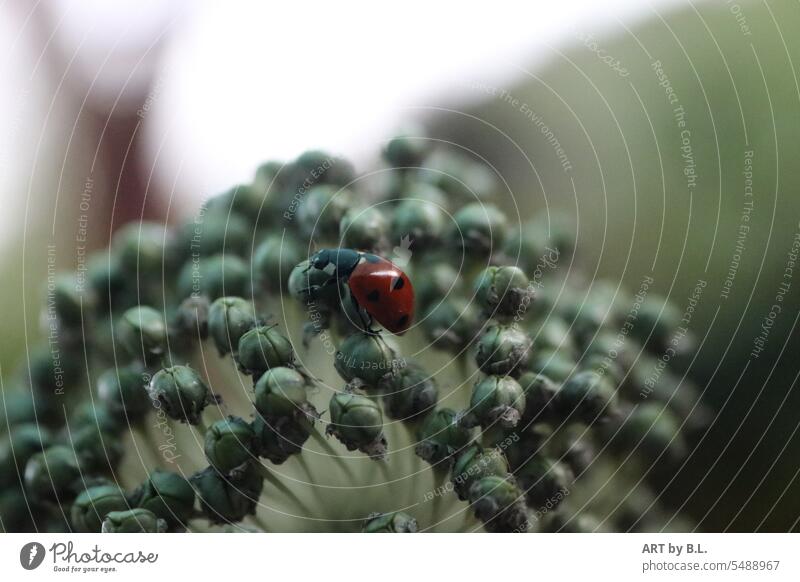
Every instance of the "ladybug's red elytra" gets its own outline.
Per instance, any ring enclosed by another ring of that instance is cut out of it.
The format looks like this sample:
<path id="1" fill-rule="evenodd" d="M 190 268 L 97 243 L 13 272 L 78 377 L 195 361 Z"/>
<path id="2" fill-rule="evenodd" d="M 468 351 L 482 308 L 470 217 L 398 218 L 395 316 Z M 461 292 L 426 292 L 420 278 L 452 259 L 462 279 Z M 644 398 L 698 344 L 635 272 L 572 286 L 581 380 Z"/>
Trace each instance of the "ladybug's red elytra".
<path id="1" fill-rule="evenodd" d="M 414 291 L 410 279 L 401 269 L 385 258 L 351 249 L 337 248 L 318 251 L 309 260 L 309 266 L 325 271 L 331 276 L 331 282 L 342 281 L 349 287 L 351 296 L 358 306 L 388 331 L 397 335 L 403 334 L 411 325 L 414 313 Z"/>

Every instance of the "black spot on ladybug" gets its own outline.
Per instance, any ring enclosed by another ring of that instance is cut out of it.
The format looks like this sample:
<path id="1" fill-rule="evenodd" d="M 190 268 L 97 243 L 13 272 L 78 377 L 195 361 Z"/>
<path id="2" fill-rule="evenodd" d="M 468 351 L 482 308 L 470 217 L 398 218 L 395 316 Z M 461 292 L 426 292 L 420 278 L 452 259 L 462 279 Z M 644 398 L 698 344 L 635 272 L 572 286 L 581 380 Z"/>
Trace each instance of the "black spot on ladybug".
<path id="1" fill-rule="evenodd" d="M 367 296 L 367 300 L 371 302 L 375 302 L 379 301 L 380 297 L 380 293 L 376 290 L 372 290 Z"/>
<path id="2" fill-rule="evenodd" d="M 399 290 L 403 288 L 405 283 L 402 277 L 397 277 L 394 282 L 393 285 L 393 290 Z"/>
<path id="3" fill-rule="evenodd" d="M 407 323 L 409 319 L 409 316 L 404 314 L 398 319 L 397 324 L 398 327 L 404 327 Z"/>

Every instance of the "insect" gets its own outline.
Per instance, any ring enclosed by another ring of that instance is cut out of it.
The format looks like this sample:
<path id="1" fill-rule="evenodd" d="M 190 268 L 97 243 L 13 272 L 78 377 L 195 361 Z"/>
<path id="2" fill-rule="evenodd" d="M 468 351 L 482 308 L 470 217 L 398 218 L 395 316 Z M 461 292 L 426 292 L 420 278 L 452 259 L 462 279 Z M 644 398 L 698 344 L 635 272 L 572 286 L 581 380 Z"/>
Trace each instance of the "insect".
<path id="1" fill-rule="evenodd" d="M 309 259 L 309 266 L 322 271 L 331 276 L 327 283 L 344 282 L 350 290 L 350 297 L 362 318 L 364 312 L 391 333 L 400 335 L 408 329 L 413 319 L 414 301 L 414 291 L 409 277 L 399 268 L 390 261 L 379 256 L 350 249 L 337 248 L 320 250 Z M 365 326 L 369 329 L 369 320 Z"/>

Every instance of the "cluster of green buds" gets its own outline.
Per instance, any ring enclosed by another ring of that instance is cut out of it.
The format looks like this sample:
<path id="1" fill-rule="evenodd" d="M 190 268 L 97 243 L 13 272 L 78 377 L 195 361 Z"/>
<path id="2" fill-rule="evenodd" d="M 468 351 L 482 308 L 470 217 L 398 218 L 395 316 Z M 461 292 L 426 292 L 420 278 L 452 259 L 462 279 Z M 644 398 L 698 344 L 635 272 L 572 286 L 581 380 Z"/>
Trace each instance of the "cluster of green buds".
<path id="1" fill-rule="evenodd" d="M 634 506 L 595 493 L 587 476 L 636 456 L 643 470 L 636 489 L 647 494 L 651 464 L 668 470 L 684 458 L 691 439 L 708 422 L 695 387 L 673 369 L 683 353 L 674 339 L 680 316 L 672 305 L 643 291 L 631 296 L 610 283 L 577 286 L 565 269 L 575 238 L 568 221 L 553 214 L 523 222 L 504 214 L 512 200 L 491 168 L 412 129 L 385 143 L 381 170 L 358 175 L 348 161 L 319 151 L 308 151 L 289 163 L 266 162 L 251 180 L 206 201 L 199 212 L 175 227 L 147 221 L 118 228 L 109 246 L 89 258 L 84 278 L 62 274 L 48 286 L 43 318 L 47 340 L 31 349 L 18 374 L 4 382 L 0 460 L 0 525 L 10 531 L 131 532 L 333 530 L 375 532 L 456 531 L 579 531 L 605 523 L 607 528 L 648 527 L 630 516 Z M 389 308 L 378 293 L 359 303 L 346 268 L 314 260 L 321 249 L 352 249 L 359 264 L 376 255 L 407 275 L 413 287 L 413 320 L 405 313 L 401 337 L 383 329 L 374 315 Z M 629 508 L 606 520 L 607 506 Z M 667 345 L 675 355 L 670 362 L 661 357 Z"/>

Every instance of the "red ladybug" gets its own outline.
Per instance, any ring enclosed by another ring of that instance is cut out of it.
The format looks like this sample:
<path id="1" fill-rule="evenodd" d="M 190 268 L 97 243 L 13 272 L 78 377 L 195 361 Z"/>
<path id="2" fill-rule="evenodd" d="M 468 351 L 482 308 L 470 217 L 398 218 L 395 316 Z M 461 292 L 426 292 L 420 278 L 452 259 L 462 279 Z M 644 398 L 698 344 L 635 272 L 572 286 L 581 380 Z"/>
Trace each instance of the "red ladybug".
<path id="1" fill-rule="evenodd" d="M 331 283 L 338 281 L 346 282 L 357 305 L 387 330 L 394 334 L 400 335 L 407 331 L 413 320 L 414 304 L 414 291 L 409 277 L 399 268 L 388 260 L 379 256 L 350 249 L 337 248 L 318 251 L 309 260 L 310 267 L 322 270 L 331 276 Z"/>

